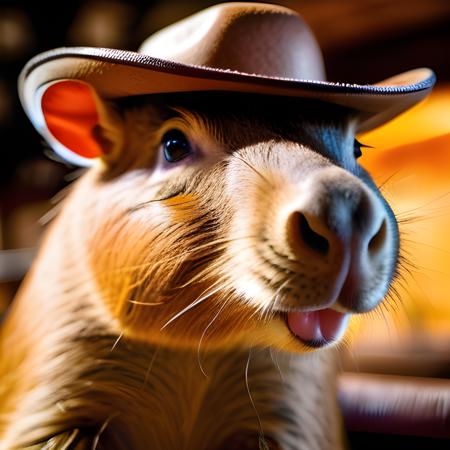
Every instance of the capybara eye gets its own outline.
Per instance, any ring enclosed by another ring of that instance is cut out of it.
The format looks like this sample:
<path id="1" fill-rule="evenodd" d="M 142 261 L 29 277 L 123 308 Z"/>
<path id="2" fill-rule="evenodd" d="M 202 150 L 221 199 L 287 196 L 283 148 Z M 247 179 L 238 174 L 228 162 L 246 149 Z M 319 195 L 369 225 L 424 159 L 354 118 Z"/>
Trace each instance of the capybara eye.
<path id="1" fill-rule="evenodd" d="M 187 138 L 184 133 L 177 129 L 172 129 L 165 133 L 162 139 L 162 145 L 165 159 L 169 162 L 176 162 L 186 157 L 192 152 L 192 148 Z"/>

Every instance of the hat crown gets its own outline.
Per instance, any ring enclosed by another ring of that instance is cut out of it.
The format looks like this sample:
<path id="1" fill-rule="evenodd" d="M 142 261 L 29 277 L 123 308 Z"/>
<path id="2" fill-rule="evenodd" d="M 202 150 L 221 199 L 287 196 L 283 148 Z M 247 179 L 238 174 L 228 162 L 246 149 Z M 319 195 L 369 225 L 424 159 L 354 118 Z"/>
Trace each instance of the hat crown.
<path id="1" fill-rule="evenodd" d="M 227 3 L 214 6 L 165 28 L 151 36 L 142 45 L 138 52 L 154 57 L 179 63 L 274 77 L 302 80 L 325 80 L 325 73 L 322 55 L 314 35 L 298 14 L 291 10 L 277 5 L 248 3 Z"/>

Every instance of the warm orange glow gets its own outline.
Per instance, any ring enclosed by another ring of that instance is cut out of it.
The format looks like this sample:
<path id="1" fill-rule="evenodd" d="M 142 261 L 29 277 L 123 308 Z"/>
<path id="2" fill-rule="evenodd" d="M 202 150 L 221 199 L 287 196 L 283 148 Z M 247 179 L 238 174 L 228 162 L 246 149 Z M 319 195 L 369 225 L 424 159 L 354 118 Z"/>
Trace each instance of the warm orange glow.
<path id="1" fill-rule="evenodd" d="M 390 328 L 380 316 L 379 324 L 367 326 L 382 340 L 392 342 L 392 336 L 387 336 L 386 328 L 396 329 L 400 323 L 400 336 L 415 335 L 418 331 L 437 337 L 436 341 L 448 346 L 450 335 L 450 131 L 450 85 L 437 88 L 429 99 L 385 126 L 360 137 L 361 141 L 376 148 L 366 150 L 361 161 L 382 188 L 383 193 L 390 203 L 399 219 L 403 253 L 411 264 L 406 268 L 412 271 L 409 276 L 403 268 L 405 276 L 404 286 L 396 285 L 403 302 L 396 316 Z M 399 316 L 407 320 L 398 320 Z"/>
<path id="2" fill-rule="evenodd" d="M 417 143 L 435 137 L 450 133 L 450 85 L 438 86 L 427 99 L 389 123 L 363 135 L 364 143 L 371 145 L 376 145 L 382 149 L 387 149 L 412 143 Z"/>

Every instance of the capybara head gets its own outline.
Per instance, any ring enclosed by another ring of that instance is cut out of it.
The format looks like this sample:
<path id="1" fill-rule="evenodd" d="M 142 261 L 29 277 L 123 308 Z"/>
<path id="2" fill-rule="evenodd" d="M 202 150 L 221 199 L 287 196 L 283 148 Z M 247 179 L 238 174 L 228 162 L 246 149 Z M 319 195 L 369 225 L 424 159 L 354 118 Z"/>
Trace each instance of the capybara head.
<path id="1" fill-rule="evenodd" d="M 88 257 L 86 269 L 92 275 L 100 301 L 125 335 L 152 342 L 171 345 L 220 347 L 262 345 L 300 352 L 339 341 L 343 337 L 350 314 L 371 311 L 384 299 L 395 273 L 398 255 L 398 231 L 394 215 L 368 174 L 358 163 L 362 145 L 355 139 L 356 121 L 352 110 L 316 101 L 263 95 L 219 92 L 191 93 L 131 97 L 103 106 L 101 124 L 95 128 L 95 138 L 109 151 L 79 182 L 69 201 L 72 220 Z"/>

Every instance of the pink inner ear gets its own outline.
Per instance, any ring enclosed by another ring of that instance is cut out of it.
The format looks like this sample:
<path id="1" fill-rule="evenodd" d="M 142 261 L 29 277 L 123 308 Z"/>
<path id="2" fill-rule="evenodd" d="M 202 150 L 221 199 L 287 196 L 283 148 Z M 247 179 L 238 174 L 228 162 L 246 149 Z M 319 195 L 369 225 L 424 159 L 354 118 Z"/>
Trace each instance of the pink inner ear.
<path id="1" fill-rule="evenodd" d="M 42 97 L 41 104 L 43 114 L 48 128 L 52 135 L 64 146 L 75 153 L 85 158 L 95 158 L 103 154 L 102 148 L 95 136 L 94 130 L 99 123 L 99 118 L 93 92 L 87 84 L 78 81 L 68 80 L 64 80 L 51 85 L 45 92 Z"/>

